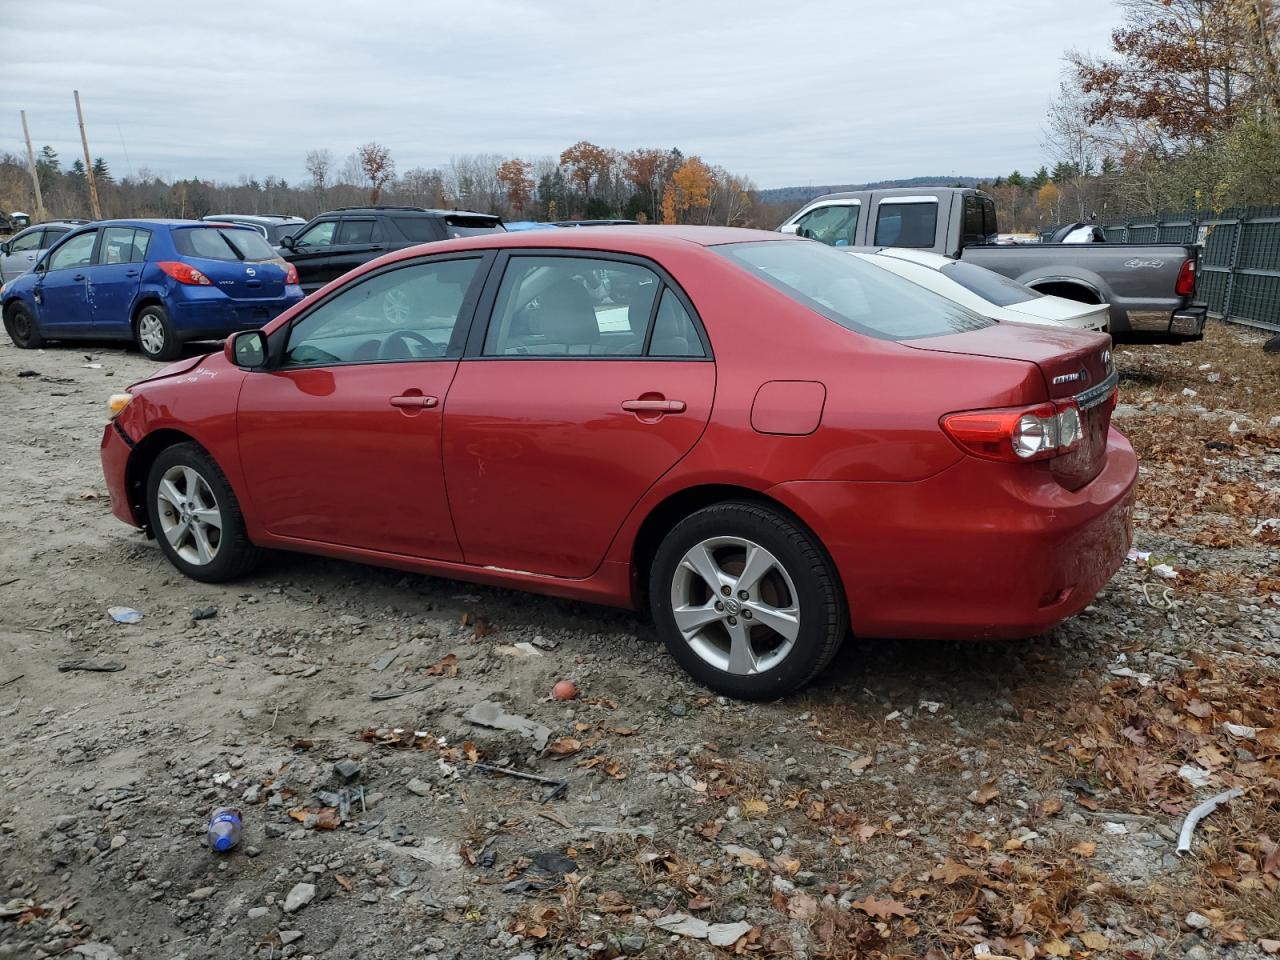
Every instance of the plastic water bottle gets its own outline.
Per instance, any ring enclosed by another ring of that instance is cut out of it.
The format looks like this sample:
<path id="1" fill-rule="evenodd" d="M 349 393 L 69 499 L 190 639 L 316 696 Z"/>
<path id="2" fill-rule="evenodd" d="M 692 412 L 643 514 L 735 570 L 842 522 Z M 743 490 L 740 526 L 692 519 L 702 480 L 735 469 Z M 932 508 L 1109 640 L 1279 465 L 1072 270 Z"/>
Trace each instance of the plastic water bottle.
<path id="1" fill-rule="evenodd" d="M 240 841 L 242 827 L 241 819 L 239 810 L 231 808 L 219 808 L 212 813 L 208 826 L 207 837 L 209 848 L 217 852 L 228 852 Z"/>

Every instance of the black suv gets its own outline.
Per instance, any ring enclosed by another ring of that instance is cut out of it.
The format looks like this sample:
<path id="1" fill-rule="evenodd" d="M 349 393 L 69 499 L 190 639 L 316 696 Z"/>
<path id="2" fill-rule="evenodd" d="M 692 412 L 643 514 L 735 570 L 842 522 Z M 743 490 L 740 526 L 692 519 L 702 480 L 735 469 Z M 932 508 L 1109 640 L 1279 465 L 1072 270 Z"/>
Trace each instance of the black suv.
<path id="1" fill-rule="evenodd" d="M 354 268 L 388 252 L 420 244 L 467 236 L 506 231 L 499 216 L 466 211 L 429 209 L 398 206 L 346 207 L 324 213 L 308 222 L 283 243 L 282 257 L 296 266 L 304 293 L 310 293 Z"/>

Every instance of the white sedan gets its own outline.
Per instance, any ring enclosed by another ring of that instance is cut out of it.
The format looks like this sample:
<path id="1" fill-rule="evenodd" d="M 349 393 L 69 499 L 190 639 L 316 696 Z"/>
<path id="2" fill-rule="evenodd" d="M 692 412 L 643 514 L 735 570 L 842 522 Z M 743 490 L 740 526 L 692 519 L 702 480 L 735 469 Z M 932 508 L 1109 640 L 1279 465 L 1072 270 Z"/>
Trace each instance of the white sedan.
<path id="1" fill-rule="evenodd" d="M 1108 305 L 1083 303 L 1059 297 L 1043 295 L 1022 284 L 985 268 L 926 251 L 896 248 L 885 248 L 878 251 L 849 251 L 855 256 L 933 291 L 982 315 L 996 320 L 1038 324 L 1062 325 L 1085 330 L 1106 331 L 1108 322 Z"/>

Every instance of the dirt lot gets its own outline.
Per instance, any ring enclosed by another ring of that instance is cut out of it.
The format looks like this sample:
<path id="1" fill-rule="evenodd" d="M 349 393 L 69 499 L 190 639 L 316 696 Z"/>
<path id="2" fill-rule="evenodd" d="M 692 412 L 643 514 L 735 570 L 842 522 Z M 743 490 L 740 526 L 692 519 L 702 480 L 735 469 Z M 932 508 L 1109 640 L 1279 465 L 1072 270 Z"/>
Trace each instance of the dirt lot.
<path id="1" fill-rule="evenodd" d="M 1125 379 L 1119 421 L 1144 456 L 1136 547 L 1152 556 L 1129 563 L 1085 613 L 1039 641 L 996 645 L 849 642 L 824 680 L 783 704 L 745 705 L 708 696 L 677 672 L 643 621 L 626 613 L 306 557 L 279 555 L 252 579 L 220 589 L 178 577 L 151 542 L 111 517 L 96 459 L 107 396 L 151 368 L 138 354 L 95 347 L 23 352 L 0 344 L 0 726 L 0 957 L 148 958 L 671 957 L 1260 957 L 1279 950 L 1280 800 L 1280 533 L 1263 522 L 1280 516 L 1280 358 L 1261 353 L 1261 338 L 1216 326 L 1204 345 L 1116 351 Z M 246 835 L 231 855 L 214 855 L 203 844 L 205 818 L 222 804 L 242 809 Z M 1237 785 L 1246 792 L 1200 824 L 1193 856 L 1175 857 L 1176 831 L 1195 802 Z M 529 735 L 473 724 L 467 712 L 486 700 L 534 723 Z M 476 760 L 568 781 L 563 797 L 543 802 L 544 786 L 477 769 Z M 121 663 L 120 672 L 58 672 L 60 662 Z M 557 704 L 548 694 L 559 678 L 577 682 L 579 699 Z M 358 761 L 359 775 L 345 785 L 332 769 L 344 757 Z M 144 613 L 132 626 L 111 621 L 116 604 Z"/>

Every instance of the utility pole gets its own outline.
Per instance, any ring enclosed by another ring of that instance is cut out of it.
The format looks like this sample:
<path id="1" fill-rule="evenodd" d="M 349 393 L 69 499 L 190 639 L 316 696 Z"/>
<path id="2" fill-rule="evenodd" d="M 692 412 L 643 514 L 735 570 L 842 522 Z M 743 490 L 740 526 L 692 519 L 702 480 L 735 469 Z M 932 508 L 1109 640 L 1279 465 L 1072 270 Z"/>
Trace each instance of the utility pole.
<path id="1" fill-rule="evenodd" d="M 20 111 L 29 164 L 29 171 L 32 181 L 36 202 L 36 210 L 37 222 L 44 222 L 47 218 L 41 192 L 38 173 L 26 118 L 25 110 Z"/>
<path id="2" fill-rule="evenodd" d="M 94 220 L 101 220 L 102 216 L 88 143 L 78 90 L 73 91 L 84 155 L 85 170 L 89 189 L 91 206 Z"/>

